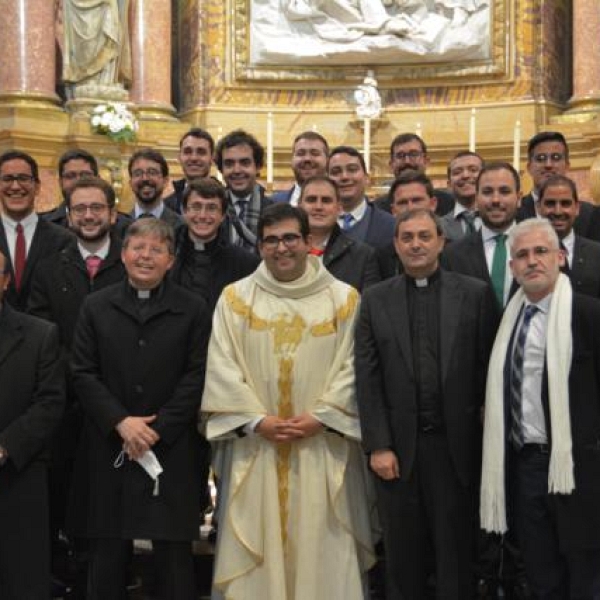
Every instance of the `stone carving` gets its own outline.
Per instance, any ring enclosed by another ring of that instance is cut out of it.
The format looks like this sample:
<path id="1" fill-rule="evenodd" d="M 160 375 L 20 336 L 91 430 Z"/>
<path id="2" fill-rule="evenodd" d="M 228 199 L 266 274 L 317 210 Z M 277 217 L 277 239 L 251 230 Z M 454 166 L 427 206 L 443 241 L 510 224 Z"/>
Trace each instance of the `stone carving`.
<path id="1" fill-rule="evenodd" d="M 461 59 L 474 60 L 488 58 L 490 53 L 490 0 L 249 0 L 251 5 L 250 63 L 257 65 L 299 64 L 312 65 L 351 64 L 384 64 L 445 61 Z"/>
<path id="2" fill-rule="evenodd" d="M 380 94 L 378 88 L 378 84 L 374 76 L 373 71 L 369 71 L 361 84 L 357 88 L 354 93 L 354 99 L 356 103 L 356 113 L 358 118 L 363 119 L 376 119 L 381 116 L 382 110 L 382 103 Z"/>
<path id="3" fill-rule="evenodd" d="M 62 34 L 61 44 L 63 60 L 63 69 L 62 76 L 68 98 L 85 98 L 115 100 L 124 100 L 128 98 L 126 87 L 131 83 L 131 56 L 129 34 L 129 8 L 130 0 L 61 0 L 63 9 L 59 11 L 59 18 L 63 19 L 58 29 Z"/>

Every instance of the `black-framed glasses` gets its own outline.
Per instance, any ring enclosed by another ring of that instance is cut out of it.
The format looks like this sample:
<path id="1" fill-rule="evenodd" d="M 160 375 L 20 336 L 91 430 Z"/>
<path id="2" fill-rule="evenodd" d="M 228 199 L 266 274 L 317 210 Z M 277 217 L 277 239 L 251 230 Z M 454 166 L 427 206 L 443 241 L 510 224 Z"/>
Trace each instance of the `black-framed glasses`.
<path id="1" fill-rule="evenodd" d="M 71 171 L 63 172 L 61 176 L 64 180 L 72 181 L 78 179 L 89 179 L 95 176 L 94 172 L 90 170 L 85 170 L 83 171 Z"/>
<path id="2" fill-rule="evenodd" d="M 560 162 L 565 159 L 565 154 L 556 152 L 554 153 L 544 153 L 533 155 L 533 161 L 539 164 L 543 164 L 549 161 L 553 163 Z"/>
<path id="3" fill-rule="evenodd" d="M 9 185 L 16 181 L 18 183 L 22 185 L 30 184 L 34 181 L 34 177 L 32 175 L 22 174 L 8 174 L 0 176 L 0 182 L 5 185 Z"/>
<path id="4" fill-rule="evenodd" d="M 134 169 L 131 174 L 132 178 L 139 179 L 145 177 L 155 178 L 162 177 L 162 171 L 156 168 L 150 168 L 146 169 Z"/>
<path id="5" fill-rule="evenodd" d="M 283 243 L 285 247 L 289 249 L 293 249 L 298 246 L 299 243 L 302 238 L 301 234 L 291 233 L 287 233 L 280 237 L 273 235 L 268 236 L 264 237 L 261 241 L 261 245 L 266 249 L 270 250 L 274 250 L 278 248 L 280 243 Z"/>
<path id="6" fill-rule="evenodd" d="M 394 159 L 401 161 L 413 161 L 419 159 L 425 152 L 413 150 L 408 152 L 398 152 L 394 153 Z"/>
<path id="7" fill-rule="evenodd" d="M 88 209 L 94 216 L 98 216 L 104 213 L 109 208 L 107 204 L 95 203 L 90 204 L 80 204 L 73 206 L 69 207 L 69 212 L 77 216 L 83 216 L 87 213 Z"/>

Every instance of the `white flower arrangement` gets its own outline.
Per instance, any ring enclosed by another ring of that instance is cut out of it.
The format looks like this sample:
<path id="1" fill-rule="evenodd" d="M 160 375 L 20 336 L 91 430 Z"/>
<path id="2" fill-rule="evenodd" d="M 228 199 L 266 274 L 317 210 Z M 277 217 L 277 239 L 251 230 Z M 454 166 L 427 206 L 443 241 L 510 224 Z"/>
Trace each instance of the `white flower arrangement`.
<path id="1" fill-rule="evenodd" d="M 117 102 L 109 102 L 107 103 L 98 105 L 93 109 L 90 120 L 93 132 L 98 134 L 105 135 L 114 141 L 121 142 L 131 142 L 135 141 L 138 128 L 138 124 L 133 114 L 128 109 L 125 104 Z"/>

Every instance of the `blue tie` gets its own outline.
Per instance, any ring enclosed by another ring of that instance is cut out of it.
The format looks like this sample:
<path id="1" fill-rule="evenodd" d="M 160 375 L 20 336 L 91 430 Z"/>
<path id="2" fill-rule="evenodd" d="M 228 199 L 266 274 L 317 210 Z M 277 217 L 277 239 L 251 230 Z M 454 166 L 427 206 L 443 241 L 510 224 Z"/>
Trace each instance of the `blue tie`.
<path id="1" fill-rule="evenodd" d="M 510 398 L 511 424 L 509 438 L 512 443 L 517 450 L 521 449 L 524 443 L 524 438 L 522 422 L 522 400 L 523 370 L 525 346 L 530 324 L 532 318 L 539 309 L 534 305 L 529 305 L 525 308 L 523 320 L 517 335 L 513 350 L 510 372 Z"/>
<path id="2" fill-rule="evenodd" d="M 351 228 L 355 219 L 353 215 L 350 213 L 344 213 L 342 216 L 343 226 L 343 230 L 347 230 Z"/>

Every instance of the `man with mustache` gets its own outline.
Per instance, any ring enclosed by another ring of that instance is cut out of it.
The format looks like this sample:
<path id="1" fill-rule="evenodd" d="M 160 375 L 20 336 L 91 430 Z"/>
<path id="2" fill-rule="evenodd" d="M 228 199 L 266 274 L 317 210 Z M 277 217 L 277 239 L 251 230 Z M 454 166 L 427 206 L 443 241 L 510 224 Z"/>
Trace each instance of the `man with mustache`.
<path id="1" fill-rule="evenodd" d="M 565 264 L 562 271 L 570 277 L 574 291 L 600 297 L 600 244 L 575 233 L 574 226 L 582 205 L 579 201 L 575 183 L 570 179 L 562 175 L 553 175 L 544 181 L 539 191 L 538 209 L 541 216 L 548 219 L 556 232 L 559 239 L 561 248 L 565 254 Z"/>
<path id="2" fill-rule="evenodd" d="M 480 231 L 469 234 L 462 239 L 447 245 L 444 252 L 442 263 L 446 268 L 486 281 L 492 288 L 496 299 L 497 317 L 499 318 L 510 296 L 516 287 L 508 266 L 508 254 L 506 246 L 507 235 L 515 224 L 515 218 L 521 197 L 519 175 L 510 164 L 502 162 L 486 164 L 478 176 L 476 187 L 476 207 L 482 222 Z"/>
<path id="3" fill-rule="evenodd" d="M 506 308 L 490 358 L 486 397 L 481 492 L 481 520 L 483 529 L 503 534 L 509 526 L 517 535 L 533 597 L 541 599 L 594 599 L 600 597 L 600 444 L 600 363 L 600 301 L 574 292 L 567 277 L 559 271 L 565 260 L 556 233 L 547 220 L 531 219 L 518 224 L 511 232 L 509 239 L 512 272 L 521 287 Z"/>
<path id="4" fill-rule="evenodd" d="M 442 217 L 442 224 L 447 242 L 462 239 L 464 236 L 479 230 L 481 226 L 481 220 L 475 207 L 476 191 L 476 182 L 484 163 L 482 158 L 479 154 L 469 151 L 463 151 L 456 154 L 451 160 L 447 168 L 448 183 L 456 202 L 453 210 Z"/>
<path id="5" fill-rule="evenodd" d="M 300 199 L 302 185 L 310 178 L 318 176 L 322 176 L 326 175 L 327 164 L 329 149 L 326 139 L 318 133 L 314 131 L 306 131 L 296 136 L 292 149 L 292 161 L 291 165 L 295 179 L 295 183 L 293 187 L 286 191 L 275 192 L 272 196 L 273 202 L 288 202 L 293 206 L 297 206 Z"/>
<path id="6" fill-rule="evenodd" d="M 256 181 L 264 161 L 264 148 L 255 137 L 242 130 L 238 129 L 228 134 L 219 141 L 215 154 L 215 162 L 222 175 L 226 185 L 229 200 L 227 214 L 224 226 L 231 243 L 257 253 L 257 229 L 259 217 L 264 209 L 272 203 L 271 199 L 265 195 L 265 189 Z"/>
<path id="7" fill-rule="evenodd" d="M 128 170 L 130 178 L 130 185 L 136 199 L 135 205 L 131 215 L 134 219 L 153 217 L 161 219 L 176 229 L 183 224 L 182 218 L 176 213 L 164 205 L 162 196 L 168 180 L 169 169 L 165 157 L 159 152 L 149 147 L 136 151 L 131 157 L 128 164 Z"/>

